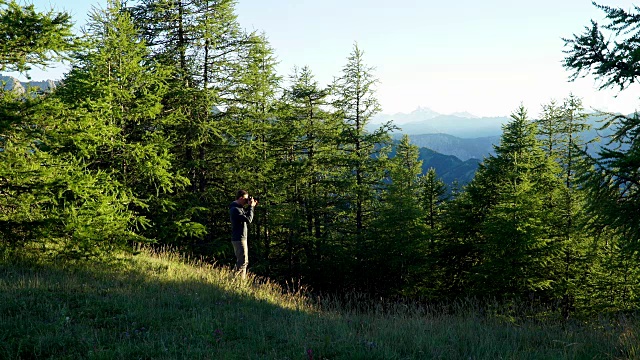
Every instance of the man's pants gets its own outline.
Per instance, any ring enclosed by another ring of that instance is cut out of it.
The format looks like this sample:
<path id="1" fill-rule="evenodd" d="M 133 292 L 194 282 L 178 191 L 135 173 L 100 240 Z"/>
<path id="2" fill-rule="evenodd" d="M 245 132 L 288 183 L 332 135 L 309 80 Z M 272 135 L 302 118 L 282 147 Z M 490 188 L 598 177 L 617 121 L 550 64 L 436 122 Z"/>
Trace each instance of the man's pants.
<path id="1" fill-rule="evenodd" d="M 236 271 L 244 278 L 246 277 L 246 272 L 248 265 L 248 245 L 246 240 L 244 241 L 232 241 L 232 243 L 237 260 L 234 269 Z"/>

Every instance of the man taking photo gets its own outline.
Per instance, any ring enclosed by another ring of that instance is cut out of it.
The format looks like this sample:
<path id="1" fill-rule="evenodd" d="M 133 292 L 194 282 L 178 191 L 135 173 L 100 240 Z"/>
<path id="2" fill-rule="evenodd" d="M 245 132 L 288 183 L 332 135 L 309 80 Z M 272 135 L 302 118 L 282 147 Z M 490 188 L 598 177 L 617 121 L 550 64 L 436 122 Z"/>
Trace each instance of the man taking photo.
<path id="1" fill-rule="evenodd" d="M 236 196 L 236 200 L 230 204 L 229 210 L 232 229 L 232 243 L 236 257 L 236 263 L 234 270 L 245 279 L 248 262 L 248 245 L 247 241 L 248 229 L 248 225 L 252 222 L 254 214 L 254 209 L 257 205 L 258 201 L 249 195 L 247 191 L 243 190 L 239 190 Z"/>

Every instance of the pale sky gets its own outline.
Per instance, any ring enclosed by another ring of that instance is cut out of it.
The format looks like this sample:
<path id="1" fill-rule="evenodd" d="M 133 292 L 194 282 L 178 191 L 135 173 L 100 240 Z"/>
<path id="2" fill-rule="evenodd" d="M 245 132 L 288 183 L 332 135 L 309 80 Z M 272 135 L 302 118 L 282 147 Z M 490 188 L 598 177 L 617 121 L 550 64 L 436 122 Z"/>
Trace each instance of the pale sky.
<path id="1" fill-rule="evenodd" d="M 364 54 L 365 63 L 375 68 L 374 74 L 379 80 L 377 95 L 385 113 L 410 112 L 419 107 L 427 107 L 444 114 L 467 111 L 477 116 L 507 116 L 522 103 L 534 117 L 540 114 L 541 106 L 552 99 L 561 100 L 571 93 L 583 99 L 585 108 L 628 113 L 640 108 L 640 87 L 634 86 L 622 92 L 615 90 L 597 91 L 597 82 L 591 77 L 568 83 L 568 73 L 562 67 L 564 43 L 561 38 L 582 32 L 592 18 L 601 24 L 605 14 L 586 0 L 541 0 L 533 1 L 511 0 L 460 0 L 456 1 L 428 0 L 237 0 L 236 11 L 240 25 L 246 29 L 265 32 L 279 62 L 278 73 L 286 78 L 295 66 L 309 66 L 321 85 L 328 85 L 340 72 L 356 42 Z M 70 1 L 34 0 L 38 9 L 53 8 L 70 12 L 78 25 L 82 25 L 91 6 L 104 6 L 105 0 Z M 635 2 L 628 0 L 602 0 L 602 4 L 631 10 Z M 40 72 L 34 71 L 31 76 L 35 80 L 44 79 Z"/>

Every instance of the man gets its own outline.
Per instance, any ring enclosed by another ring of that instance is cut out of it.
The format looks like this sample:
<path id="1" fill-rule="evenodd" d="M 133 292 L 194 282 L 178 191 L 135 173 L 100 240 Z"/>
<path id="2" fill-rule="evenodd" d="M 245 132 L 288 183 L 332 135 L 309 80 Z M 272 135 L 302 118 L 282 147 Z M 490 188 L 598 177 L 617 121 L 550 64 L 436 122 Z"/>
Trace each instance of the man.
<path id="1" fill-rule="evenodd" d="M 249 197 L 248 191 L 243 190 L 239 190 L 236 196 L 236 200 L 230 204 L 229 210 L 232 228 L 232 243 L 237 260 L 234 270 L 244 278 L 246 278 L 246 272 L 248 264 L 248 251 L 247 234 L 248 232 L 247 225 L 252 222 L 254 214 L 254 208 L 259 202 L 252 197 Z M 244 209 L 247 204 L 248 208 Z"/>

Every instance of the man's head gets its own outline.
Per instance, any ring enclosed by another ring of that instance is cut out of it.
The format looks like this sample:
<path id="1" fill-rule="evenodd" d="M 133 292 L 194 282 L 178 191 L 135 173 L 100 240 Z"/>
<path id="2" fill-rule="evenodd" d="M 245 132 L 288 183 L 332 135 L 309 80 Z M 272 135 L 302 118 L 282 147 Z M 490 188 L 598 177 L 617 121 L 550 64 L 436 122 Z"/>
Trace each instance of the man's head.
<path id="1" fill-rule="evenodd" d="M 240 190 L 237 192 L 236 199 L 237 200 L 238 200 L 242 198 L 248 198 L 248 192 L 244 190 Z"/>
<path id="2" fill-rule="evenodd" d="M 244 190 L 240 190 L 237 192 L 236 201 L 237 203 L 244 206 L 247 205 L 252 206 L 256 206 L 258 202 L 257 201 L 257 200 L 249 196 L 248 192 Z"/>

